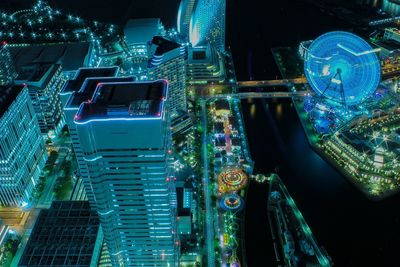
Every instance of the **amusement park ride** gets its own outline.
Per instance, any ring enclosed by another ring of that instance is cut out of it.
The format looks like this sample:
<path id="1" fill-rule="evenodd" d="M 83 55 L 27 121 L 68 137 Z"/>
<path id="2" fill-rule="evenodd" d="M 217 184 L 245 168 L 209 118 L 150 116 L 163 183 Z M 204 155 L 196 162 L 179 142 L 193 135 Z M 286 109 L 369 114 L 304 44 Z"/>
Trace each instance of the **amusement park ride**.
<path id="1" fill-rule="evenodd" d="M 381 64 L 375 50 L 363 39 L 351 33 L 339 31 L 334 31 L 322 35 L 312 42 L 308 48 L 304 58 L 304 70 L 306 78 L 311 88 L 316 93 L 304 100 L 305 109 L 316 122 L 315 127 L 319 133 L 328 133 L 340 127 L 340 125 L 361 114 L 368 114 L 368 111 L 363 104 L 377 89 L 381 80 Z"/>

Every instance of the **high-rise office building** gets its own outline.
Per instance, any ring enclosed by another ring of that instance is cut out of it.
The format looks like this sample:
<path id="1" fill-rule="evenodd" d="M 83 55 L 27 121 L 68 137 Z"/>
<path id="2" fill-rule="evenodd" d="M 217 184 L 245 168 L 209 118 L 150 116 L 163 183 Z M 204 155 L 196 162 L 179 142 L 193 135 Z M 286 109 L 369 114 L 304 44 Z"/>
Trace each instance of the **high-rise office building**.
<path id="1" fill-rule="evenodd" d="M 179 33 L 188 38 L 189 38 L 190 28 L 190 20 L 197 0 L 181 0 L 181 2 L 178 10 L 177 19 L 177 29 Z"/>
<path id="2" fill-rule="evenodd" d="M 92 97 L 98 83 L 109 79 L 113 82 L 118 72 L 118 67 L 107 67 L 105 68 L 82 68 L 78 70 L 74 78 L 74 79 L 67 81 L 61 93 L 61 99 L 63 104 L 65 120 L 68 126 L 74 151 L 79 167 L 79 176 L 81 176 L 83 182 L 87 197 L 92 207 L 95 207 L 95 200 L 92 187 L 88 176 L 88 172 L 84 163 L 84 157 L 80 146 L 79 139 L 74 121 L 74 118 L 79 109 L 80 105 L 84 102 L 89 101 Z"/>
<path id="3" fill-rule="evenodd" d="M 0 204 L 6 206 L 17 206 L 22 207 L 28 204 L 33 192 L 41 171 L 44 167 L 47 156 L 44 142 L 26 86 L 22 85 L 16 85 L 14 86 L 4 86 L 0 87 Z"/>
<path id="4" fill-rule="evenodd" d="M 4 42 L 0 44 L 0 85 L 3 85 L 12 84 L 14 79 L 17 75 L 13 64 L 12 59 L 9 48 L 9 45 L 5 42 Z"/>
<path id="5" fill-rule="evenodd" d="M 215 48 L 220 51 L 225 51 L 225 34 L 226 4 L 226 0 L 198 0 L 193 12 L 190 23 L 190 42 L 194 47 L 199 46 L 203 46 L 209 44 Z"/>
<path id="6" fill-rule="evenodd" d="M 170 133 L 167 88 L 168 83 L 164 80 L 151 82 L 105 83 L 99 84 L 91 101 L 82 104 L 75 118 L 80 144 L 91 182 L 96 202 L 96 206 L 104 233 L 106 243 L 114 266 L 177 266 L 179 242 L 177 238 L 176 223 L 176 195 L 172 173 L 170 155 L 171 137 Z"/>
<path id="7" fill-rule="evenodd" d="M 169 103 L 172 120 L 187 111 L 186 86 L 186 59 L 185 47 L 159 36 L 155 36 L 152 40 L 152 47 L 151 47 L 153 56 L 149 63 L 149 77 L 151 80 L 166 79 L 169 83 Z"/>
<path id="8" fill-rule="evenodd" d="M 32 64 L 24 66 L 19 69 L 17 78 L 15 80 L 15 84 L 27 84 L 28 89 L 40 128 L 43 134 L 47 134 L 51 131 L 56 131 L 62 117 L 61 103 L 59 94 L 64 83 L 61 74 L 61 64 L 55 64 L 39 63 L 37 64 Z"/>

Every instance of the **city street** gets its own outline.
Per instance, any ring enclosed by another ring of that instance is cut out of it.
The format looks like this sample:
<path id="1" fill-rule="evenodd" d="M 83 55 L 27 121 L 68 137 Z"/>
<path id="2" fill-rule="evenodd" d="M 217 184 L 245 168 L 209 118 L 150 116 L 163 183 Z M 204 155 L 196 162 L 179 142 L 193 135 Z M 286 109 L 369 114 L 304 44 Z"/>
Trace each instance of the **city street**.
<path id="1" fill-rule="evenodd" d="M 206 212 L 206 232 L 207 236 L 206 241 L 207 245 L 207 249 L 208 267 L 212 267 L 215 266 L 214 236 L 214 227 L 213 212 L 211 200 L 211 193 L 209 187 L 209 161 L 207 147 L 208 147 L 207 128 L 207 120 L 206 103 L 203 99 L 201 103 L 202 111 L 202 125 L 204 130 L 202 140 L 202 147 L 203 169 L 203 183 L 205 203 L 206 207 L 205 206 Z"/>

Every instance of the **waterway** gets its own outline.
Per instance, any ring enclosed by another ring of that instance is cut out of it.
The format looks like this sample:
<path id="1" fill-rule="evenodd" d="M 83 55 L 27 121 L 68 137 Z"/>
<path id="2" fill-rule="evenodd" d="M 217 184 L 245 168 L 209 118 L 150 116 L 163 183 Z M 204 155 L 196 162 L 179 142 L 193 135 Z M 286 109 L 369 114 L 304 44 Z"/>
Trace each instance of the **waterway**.
<path id="1" fill-rule="evenodd" d="M 324 247 L 332 258 L 336 266 L 399 266 L 398 252 L 400 237 L 400 196 L 396 196 L 380 202 L 369 201 L 337 171 L 310 148 L 291 100 L 243 100 L 242 104 L 246 128 L 256 172 L 267 173 L 277 170 L 320 244 Z M 232 1 L 228 6 L 227 42 L 231 47 L 239 80 L 252 79 L 267 79 L 279 76 L 279 71 L 274 63 L 270 49 L 272 47 L 294 45 L 303 40 L 313 39 L 320 34 L 332 30 L 352 30 L 346 23 L 325 14 L 301 0 L 260 1 L 254 0 Z M 248 267 L 273 266 L 273 253 L 270 230 L 266 214 L 267 210 L 267 186 L 251 183 L 248 194 L 246 210 L 246 250 Z"/>

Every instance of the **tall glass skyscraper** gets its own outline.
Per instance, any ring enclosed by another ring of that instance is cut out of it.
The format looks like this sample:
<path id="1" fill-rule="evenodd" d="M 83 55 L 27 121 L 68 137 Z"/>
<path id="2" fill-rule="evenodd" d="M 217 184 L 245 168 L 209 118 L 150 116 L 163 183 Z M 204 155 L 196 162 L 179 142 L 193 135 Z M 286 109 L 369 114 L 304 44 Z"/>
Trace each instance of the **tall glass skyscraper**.
<path id="1" fill-rule="evenodd" d="M 77 129 L 84 162 L 93 188 L 96 206 L 100 219 L 113 266 L 177 266 L 179 242 L 177 238 L 176 223 L 176 196 L 170 158 L 171 139 L 170 135 L 167 88 L 167 83 L 164 79 L 159 81 L 134 83 L 136 82 L 104 83 L 99 84 L 91 101 L 83 103 L 75 117 L 75 122 Z"/>
<path id="2" fill-rule="evenodd" d="M 0 89 L 0 204 L 6 206 L 24 207 L 28 204 L 38 180 L 40 173 L 44 166 L 47 156 L 44 142 L 26 86 L 22 85 L 14 86 L 1 86 Z"/>
<path id="3" fill-rule="evenodd" d="M 198 0 L 193 12 L 190 23 L 190 42 L 194 47 L 209 44 L 215 48 L 220 51 L 224 51 L 225 47 L 225 34 L 226 4 L 226 0 Z"/>

